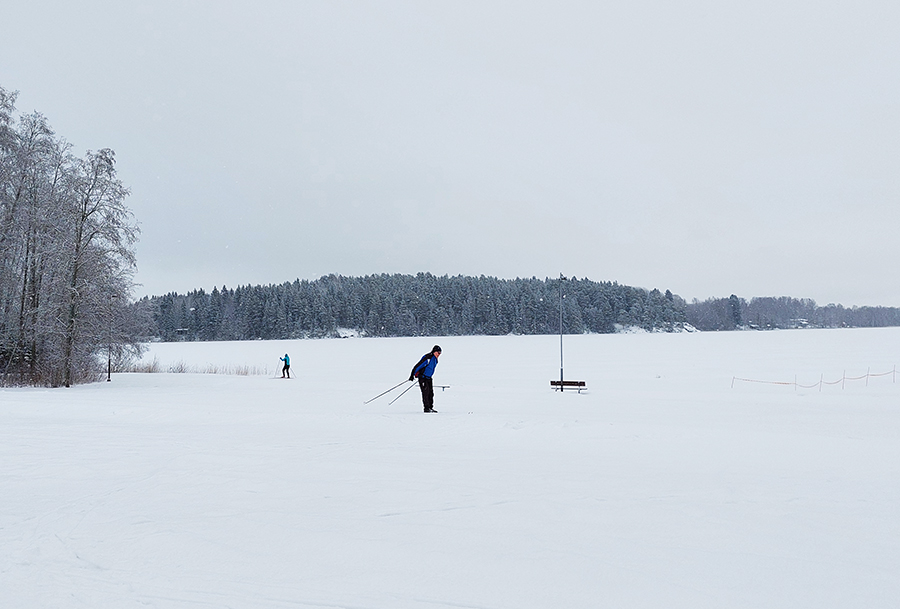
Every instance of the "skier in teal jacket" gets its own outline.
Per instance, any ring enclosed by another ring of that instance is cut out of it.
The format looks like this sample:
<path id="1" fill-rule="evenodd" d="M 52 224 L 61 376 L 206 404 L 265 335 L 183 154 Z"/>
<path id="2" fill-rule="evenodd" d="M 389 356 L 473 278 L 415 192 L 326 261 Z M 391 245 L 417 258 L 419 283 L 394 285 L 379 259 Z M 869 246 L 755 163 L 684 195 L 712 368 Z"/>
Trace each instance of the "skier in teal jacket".
<path id="1" fill-rule="evenodd" d="M 290 359 L 288 354 L 286 353 L 283 358 L 278 358 L 285 363 L 282 370 L 282 378 L 286 378 L 284 377 L 290 378 Z"/>

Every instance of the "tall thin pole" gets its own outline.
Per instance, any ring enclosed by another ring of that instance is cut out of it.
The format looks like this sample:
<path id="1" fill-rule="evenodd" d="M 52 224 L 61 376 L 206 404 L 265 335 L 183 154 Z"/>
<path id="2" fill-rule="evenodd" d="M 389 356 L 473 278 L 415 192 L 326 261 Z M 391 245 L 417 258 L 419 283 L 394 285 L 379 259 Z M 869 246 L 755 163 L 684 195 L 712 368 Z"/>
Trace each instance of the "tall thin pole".
<path id="1" fill-rule="evenodd" d="M 112 329 L 112 300 L 113 296 L 110 294 L 109 303 L 109 313 L 110 315 L 108 325 L 108 342 L 107 346 L 108 356 L 107 382 L 111 382 L 111 349 L 112 335 L 111 337 Z"/>
<path id="2" fill-rule="evenodd" d="M 112 338 L 113 321 L 114 317 L 113 312 L 113 299 L 118 297 L 117 295 L 111 293 L 109 300 L 109 309 L 108 332 L 108 359 L 107 378 L 107 382 L 111 382 L 111 360 Z"/>
<path id="3" fill-rule="evenodd" d="M 564 381 L 563 364 L 563 301 L 562 282 L 566 279 L 560 272 L 559 293 L 559 319 L 560 341 L 560 391 L 564 391 L 563 379 Z"/>

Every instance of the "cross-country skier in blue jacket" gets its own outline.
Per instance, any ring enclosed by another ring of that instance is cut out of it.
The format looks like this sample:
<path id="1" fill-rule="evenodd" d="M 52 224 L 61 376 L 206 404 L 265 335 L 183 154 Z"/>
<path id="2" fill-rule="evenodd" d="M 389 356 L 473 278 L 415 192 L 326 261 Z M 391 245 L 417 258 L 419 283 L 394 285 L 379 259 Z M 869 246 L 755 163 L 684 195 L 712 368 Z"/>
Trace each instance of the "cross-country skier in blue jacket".
<path id="1" fill-rule="evenodd" d="M 285 378 L 285 375 L 287 375 L 287 378 L 290 378 L 290 359 L 288 354 L 285 354 L 283 358 L 278 358 L 285 363 L 282 370 L 282 378 Z"/>
<path id="2" fill-rule="evenodd" d="M 424 409 L 424 413 L 433 413 L 438 412 L 433 408 L 434 398 L 434 394 L 432 378 L 441 352 L 440 346 L 435 345 L 429 353 L 425 354 L 413 368 L 411 372 L 409 380 L 418 379 L 422 394 Z"/>

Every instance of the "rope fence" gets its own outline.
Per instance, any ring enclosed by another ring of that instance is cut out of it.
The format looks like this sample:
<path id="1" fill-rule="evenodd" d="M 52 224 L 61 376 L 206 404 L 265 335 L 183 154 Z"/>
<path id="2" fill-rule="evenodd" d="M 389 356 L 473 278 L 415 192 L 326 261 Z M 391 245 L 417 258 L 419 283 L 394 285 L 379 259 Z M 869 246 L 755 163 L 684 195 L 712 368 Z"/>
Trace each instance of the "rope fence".
<path id="1" fill-rule="evenodd" d="M 857 376 L 847 376 L 845 370 L 841 379 L 830 381 L 824 380 L 824 374 L 820 375 L 819 382 L 808 385 L 798 383 L 796 375 L 793 382 L 760 380 L 737 377 L 733 376 L 731 387 L 734 388 L 736 382 L 740 382 L 787 386 L 793 386 L 795 390 L 799 388 L 810 389 L 818 388 L 820 393 L 824 385 L 836 385 L 840 384 L 842 389 L 844 389 L 848 381 L 857 381 L 864 380 L 867 387 L 870 378 L 892 376 L 892 382 L 896 383 L 897 370 L 896 364 L 891 371 L 879 373 L 871 373 L 869 368 L 865 375 Z"/>

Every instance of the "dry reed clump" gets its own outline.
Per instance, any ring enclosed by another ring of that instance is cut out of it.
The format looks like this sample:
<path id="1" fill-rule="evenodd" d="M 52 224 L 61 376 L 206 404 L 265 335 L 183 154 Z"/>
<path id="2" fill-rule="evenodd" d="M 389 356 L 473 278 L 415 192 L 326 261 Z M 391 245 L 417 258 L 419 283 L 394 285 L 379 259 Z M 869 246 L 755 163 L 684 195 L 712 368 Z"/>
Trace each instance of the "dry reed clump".
<path id="1" fill-rule="evenodd" d="M 139 373 L 173 373 L 214 374 L 248 376 L 261 375 L 269 375 L 268 369 L 264 367 L 245 365 L 228 365 L 208 364 L 204 366 L 188 364 L 182 360 L 178 361 L 164 368 L 155 356 L 151 362 L 140 362 L 129 366 L 126 372 Z"/>
<path id="2" fill-rule="evenodd" d="M 163 372 L 161 365 L 158 358 L 154 357 L 152 361 L 146 362 L 141 362 L 133 363 L 127 366 L 122 370 L 123 372 L 138 373 L 159 373 Z"/>

